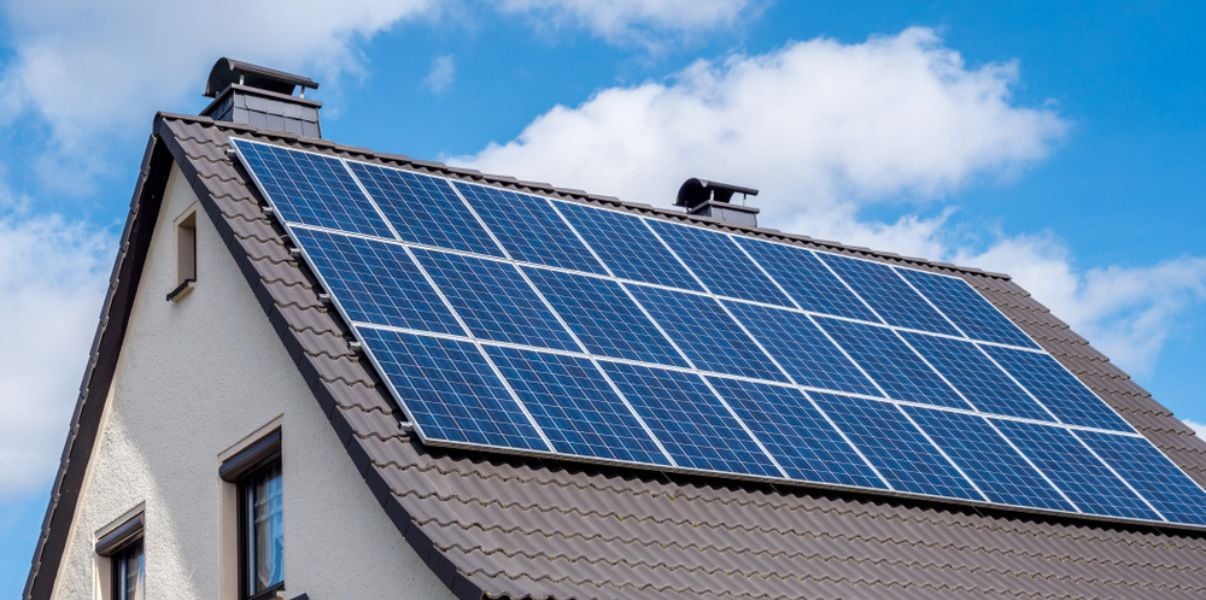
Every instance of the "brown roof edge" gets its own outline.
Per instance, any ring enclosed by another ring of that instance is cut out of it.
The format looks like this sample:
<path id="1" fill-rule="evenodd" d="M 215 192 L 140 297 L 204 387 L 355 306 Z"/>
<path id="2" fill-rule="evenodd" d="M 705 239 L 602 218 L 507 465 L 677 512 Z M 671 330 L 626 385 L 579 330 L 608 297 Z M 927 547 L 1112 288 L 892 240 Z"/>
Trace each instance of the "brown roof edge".
<path id="1" fill-rule="evenodd" d="M 832 250 L 860 254 L 948 271 L 1009 280 L 1011 275 L 917 257 L 913 257 L 786 232 L 771 228 L 735 226 L 687 214 L 677 210 L 640 203 L 624 201 L 612 196 L 592 194 L 578 189 L 561 187 L 542 182 L 524 181 L 505 175 L 485 174 L 473 169 L 453 166 L 441 162 L 420 160 L 403 155 L 376 152 L 366 148 L 339 144 L 326 139 L 305 137 L 286 132 L 263 130 L 248 125 L 226 122 L 217 122 L 208 117 L 164 112 L 160 112 L 157 118 L 215 125 L 232 132 L 245 131 L 264 138 L 275 139 L 306 145 L 315 149 L 338 152 L 353 158 L 366 159 L 428 171 L 452 178 L 498 186 L 525 192 L 550 195 L 621 207 L 631 211 L 651 213 L 678 220 L 696 223 L 723 230 L 753 234 L 759 237 L 792 242 L 801 242 Z"/>
<path id="2" fill-rule="evenodd" d="M 129 214 L 111 275 L 106 298 L 99 317 L 99 321 L 63 451 L 23 594 L 28 599 L 50 597 L 55 576 L 60 564 L 86 470 L 97 434 L 107 395 L 124 339 L 125 332 L 169 174 L 172 160 L 163 141 L 153 134 L 148 142 L 131 202 Z"/>

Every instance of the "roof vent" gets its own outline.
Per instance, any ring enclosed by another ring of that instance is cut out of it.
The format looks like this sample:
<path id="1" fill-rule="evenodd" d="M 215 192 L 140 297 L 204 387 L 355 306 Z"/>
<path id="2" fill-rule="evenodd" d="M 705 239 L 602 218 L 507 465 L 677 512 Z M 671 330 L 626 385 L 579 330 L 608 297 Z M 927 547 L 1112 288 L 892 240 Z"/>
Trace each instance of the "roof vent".
<path id="1" fill-rule="evenodd" d="M 753 227 L 757 225 L 757 215 L 760 209 L 742 204 L 736 205 L 731 203 L 734 194 L 742 194 L 743 201 L 749 196 L 755 196 L 759 193 L 757 189 L 695 178 L 691 178 L 685 181 L 679 189 L 675 205 L 685 207 L 688 214 L 713 218 L 728 224 Z"/>
<path id="2" fill-rule="evenodd" d="M 204 95 L 214 99 L 200 114 L 219 120 L 245 124 L 261 129 L 287 132 L 306 137 L 321 137 L 318 112 L 322 103 L 305 98 L 305 89 L 317 89 L 319 84 L 310 78 L 223 57 L 215 63 L 208 78 Z M 293 93 L 300 89 L 299 95 Z"/>

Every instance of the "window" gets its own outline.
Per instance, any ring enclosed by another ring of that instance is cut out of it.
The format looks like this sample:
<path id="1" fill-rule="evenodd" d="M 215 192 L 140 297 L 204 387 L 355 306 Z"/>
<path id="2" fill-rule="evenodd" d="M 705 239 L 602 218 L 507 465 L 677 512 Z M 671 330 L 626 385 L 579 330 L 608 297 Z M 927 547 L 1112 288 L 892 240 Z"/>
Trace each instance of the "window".
<path id="1" fill-rule="evenodd" d="M 193 287 L 196 281 L 196 208 L 187 211 L 176 220 L 177 286 L 167 294 L 167 301 L 177 301 L 187 294 Z"/>
<path id="2" fill-rule="evenodd" d="M 283 565 L 282 475 L 280 462 L 276 462 L 253 473 L 240 483 L 241 520 L 243 585 L 245 589 L 244 598 L 257 598 L 270 597 L 272 593 L 283 588 Z"/>
<path id="3" fill-rule="evenodd" d="M 110 557 L 112 568 L 113 596 L 114 600 L 145 600 L 145 561 L 142 540 L 137 540 L 116 554 Z"/>
<path id="4" fill-rule="evenodd" d="M 140 506 L 133 514 L 129 513 L 104 530 L 107 532 L 100 536 L 96 543 L 96 552 L 103 560 L 100 564 L 109 579 L 101 579 L 103 594 L 99 597 L 109 600 L 145 600 L 145 558 L 143 537 L 144 525 L 143 513 Z"/>
<path id="5" fill-rule="evenodd" d="M 222 463 L 219 474 L 222 479 L 233 484 L 236 490 L 238 577 L 239 598 L 246 600 L 258 600 L 276 597 L 284 587 L 284 574 L 283 487 L 281 453 L 281 431 L 277 429 L 252 443 Z"/>

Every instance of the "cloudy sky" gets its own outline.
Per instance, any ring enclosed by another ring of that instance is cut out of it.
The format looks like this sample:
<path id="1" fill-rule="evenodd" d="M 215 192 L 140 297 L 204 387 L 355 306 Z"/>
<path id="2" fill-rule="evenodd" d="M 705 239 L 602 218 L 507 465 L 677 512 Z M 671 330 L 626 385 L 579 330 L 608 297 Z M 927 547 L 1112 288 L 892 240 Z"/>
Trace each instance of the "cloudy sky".
<path id="1" fill-rule="evenodd" d="M 1206 344 L 1206 82 L 1200 75 L 1206 12 L 1190 3 L 1141 8 L 1106 3 L 1072 9 L 1038 2 L 991 10 L 953 2 L 793 2 L 765 0 L 406 0 L 161 2 L 60 0 L 52 11 L 35 0 L 0 0 L 0 305 L 0 488 L 0 596 L 15 593 L 22 586 L 154 111 L 198 112 L 207 69 L 222 54 L 318 77 L 326 136 L 341 142 L 450 162 L 666 206 L 683 178 L 696 175 L 758 187 L 764 224 L 805 234 L 1008 272 L 1185 419 L 1206 424 L 1206 403 L 1199 398 Z"/>

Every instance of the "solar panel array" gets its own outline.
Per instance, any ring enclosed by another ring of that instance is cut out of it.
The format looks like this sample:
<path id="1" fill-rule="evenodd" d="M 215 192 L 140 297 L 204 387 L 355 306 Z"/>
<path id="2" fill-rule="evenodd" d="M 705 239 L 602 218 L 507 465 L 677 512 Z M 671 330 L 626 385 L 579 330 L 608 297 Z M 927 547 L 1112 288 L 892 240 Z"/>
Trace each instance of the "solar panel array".
<path id="1" fill-rule="evenodd" d="M 930 497 L 1037 510 L 1206 526 L 1206 492 L 963 279 L 629 213 L 245 140 L 233 140 L 240 157 L 425 443 L 457 446 Z"/>

